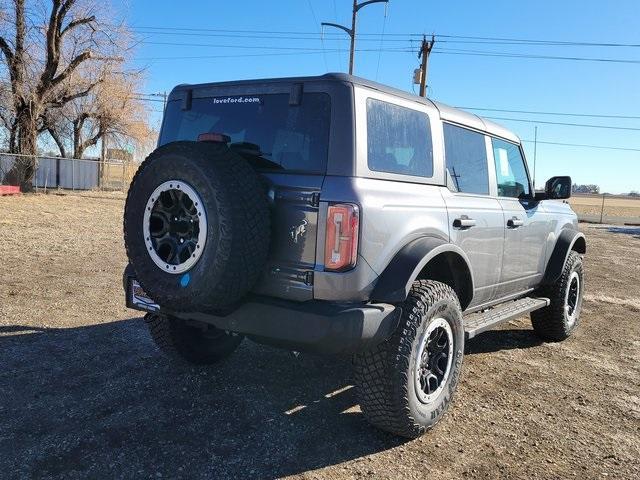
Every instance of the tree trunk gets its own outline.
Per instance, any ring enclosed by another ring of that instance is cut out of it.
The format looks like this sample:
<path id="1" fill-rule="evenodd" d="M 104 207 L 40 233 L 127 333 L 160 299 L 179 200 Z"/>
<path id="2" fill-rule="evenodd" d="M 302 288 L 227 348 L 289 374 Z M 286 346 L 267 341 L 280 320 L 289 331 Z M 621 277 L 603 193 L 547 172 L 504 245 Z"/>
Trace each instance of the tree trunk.
<path id="1" fill-rule="evenodd" d="M 54 128 L 48 127 L 47 130 L 59 149 L 60 154 L 62 158 L 67 158 L 67 154 L 65 145 L 63 140 L 58 133 Z"/>
<path id="2" fill-rule="evenodd" d="M 21 156 L 15 158 L 13 166 L 5 176 L 4 183 L 20 186 L 23 192 L 29 192 L 33 190 L 33 185 L 32 181 L 36 168 L 36 162 L 37 118 L 34 114 L 34 110 L 30 104 L 19 111 L 17 118 L 17 148 L 18 152 Z"/>

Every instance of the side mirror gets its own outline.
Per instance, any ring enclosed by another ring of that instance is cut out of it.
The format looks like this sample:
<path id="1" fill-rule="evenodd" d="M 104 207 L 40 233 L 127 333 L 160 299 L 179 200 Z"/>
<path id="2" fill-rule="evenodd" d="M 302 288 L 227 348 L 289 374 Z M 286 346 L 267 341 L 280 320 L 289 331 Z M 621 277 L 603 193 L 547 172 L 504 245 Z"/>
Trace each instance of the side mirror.
<path id="1" fill-rule="evenodd" d="M 536 199 L 540 200 L 551 199 L 566 199 L 571 197 L 572 183 L 571 177 L 567 176 L 555 176 L 548 180 L 545 185 L 545 189 L 544 193 L 536 193 Z"/>

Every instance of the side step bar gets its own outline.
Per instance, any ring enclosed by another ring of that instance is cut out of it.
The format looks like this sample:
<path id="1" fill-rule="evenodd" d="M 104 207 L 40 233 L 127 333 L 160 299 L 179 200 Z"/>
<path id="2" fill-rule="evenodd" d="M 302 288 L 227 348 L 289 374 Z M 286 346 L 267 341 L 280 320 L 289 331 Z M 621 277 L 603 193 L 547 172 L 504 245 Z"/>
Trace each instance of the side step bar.
<path id="1" fill-rule="evenodd" d="M 471 339 L 481 333 L 491 329 L 500 324 L 522 315 L 549 305 L 550 300 L 546 298 L 541 298 L 525 297 L 520 299 L 503 303 L 481 312 L 476 312 L 464 317 L 464 321 L 465 339 Z"/>

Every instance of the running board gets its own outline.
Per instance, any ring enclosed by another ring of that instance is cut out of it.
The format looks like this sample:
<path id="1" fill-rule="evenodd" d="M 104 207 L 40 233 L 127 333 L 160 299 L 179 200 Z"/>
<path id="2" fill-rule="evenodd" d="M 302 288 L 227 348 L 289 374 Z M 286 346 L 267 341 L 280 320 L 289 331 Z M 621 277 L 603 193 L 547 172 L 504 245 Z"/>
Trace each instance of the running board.
<path id="1" fill-rule="evenodd" d="M 503 303 L 481 312 L 476 312 L 464 317 L 464 321 L 465 339 L 471 339 L 481 333 L 491 329 L 500 324 L 535 310 L 548 306 L 551 300 L 545 298 L 541 298 L 525 297 L 520 299 Z"/>

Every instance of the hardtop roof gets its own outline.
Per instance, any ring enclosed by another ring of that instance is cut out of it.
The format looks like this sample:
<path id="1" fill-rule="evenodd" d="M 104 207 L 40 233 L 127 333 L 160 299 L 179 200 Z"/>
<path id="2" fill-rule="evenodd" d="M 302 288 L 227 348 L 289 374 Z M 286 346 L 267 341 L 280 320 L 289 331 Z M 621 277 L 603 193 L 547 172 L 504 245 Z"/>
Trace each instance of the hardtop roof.
<path id="1" fill-rule="evenodd" d="M 349 83 L 358 85 L 422 104 L 432 105 L 438 110 L 442 120 L 470 127 L 483 132 L 500 137 L 513 142 L 520 143 L 519 137 L 505 127 L 462 109 L 457 108 L 392 87 L 356 76 L 343 73 L 328 73 L 320 76 L 288 77 L 216 82 L 197 84 L 182 84 L 177 86 L 172 90 L 172 94 L 179 91 L 207 87 L 231 85 L 237 86 L 241 85 L 277 83 L 285 82 L 290 83 L 324 82 L 328 81 L 332 82 Z"/>

